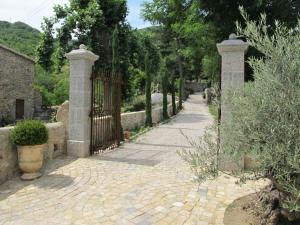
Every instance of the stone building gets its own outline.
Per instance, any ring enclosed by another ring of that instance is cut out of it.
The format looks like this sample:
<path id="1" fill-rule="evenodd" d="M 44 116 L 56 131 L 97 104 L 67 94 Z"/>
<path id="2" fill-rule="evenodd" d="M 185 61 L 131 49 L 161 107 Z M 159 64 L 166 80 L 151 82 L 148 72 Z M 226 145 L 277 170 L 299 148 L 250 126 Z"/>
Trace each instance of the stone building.
<path id="1" fill-rule="evenodd" d="M 9 48 L 5 46 L 0 44 L 0 121 L 5 118 L 15 120 L 26 118 L 32 118 L 34 111 L 34 94 L 33 83 L 35 71 L 34 67 L 35 65 L 35 61 L 29 57 Z"/>

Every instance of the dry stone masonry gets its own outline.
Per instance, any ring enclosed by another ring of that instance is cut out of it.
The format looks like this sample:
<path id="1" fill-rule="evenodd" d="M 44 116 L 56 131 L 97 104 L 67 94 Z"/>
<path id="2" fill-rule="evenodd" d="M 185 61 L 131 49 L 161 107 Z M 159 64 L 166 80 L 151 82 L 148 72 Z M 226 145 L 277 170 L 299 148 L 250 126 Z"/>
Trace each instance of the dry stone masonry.
<path id="1" fill-rule="evenodd" d="M 34 91 L 33 87 L 34 71 L 34 67 L 35 63 L 34 60 L 5 46 L 0 44 L 0 121 L 3 117 L 7 118 L 16 119 L 16 105 L 18 99 L 19 111 L 19 117 L 32 118 L 34 111 Z"/>

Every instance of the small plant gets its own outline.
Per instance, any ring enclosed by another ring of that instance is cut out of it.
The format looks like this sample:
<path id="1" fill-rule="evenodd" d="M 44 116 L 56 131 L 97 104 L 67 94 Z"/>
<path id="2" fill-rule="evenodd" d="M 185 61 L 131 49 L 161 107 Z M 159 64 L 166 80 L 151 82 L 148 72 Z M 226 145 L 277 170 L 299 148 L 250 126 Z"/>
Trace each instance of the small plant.
<path id="1" fill-rule="evenodd" d="M 8 125 L 10 125 L 14 123 L 14 119 L 10 116 L 2 116 L 4 117 L 0 118 L 0 127 L 4 127 Z"/>
<path id="2" fill-rule="evenodd" d="M 44 124 L 40 121 L 34 120 L 23 120 L 25 121 L 18 122 L 14 129 L 12 131 L 10 137 L 12 143 L 16 145 L 22 146 L 31 145 L 38 145 L 46 143 L 48 139 L 48 131 Z"/>
<path id="3" fill-rule="evenodd" d="M 143 95 L 139 96 L 137 96 L 133 98 L 133 100 L 128 103 L 123 107 L 122 111 L 125 112 L 133 112 L 145 110 L 145 104 L 146 106 L 145 100 L 145 96 Z"/>
<path id="4" fill-rule="evenodd" d="M 152 128 L 145 126 L 138 126 L 136 127 L 130 131 L 131 135 L 131 139 L 135 139 L 136 138 L 140 135 L 150 130 Z"/>
<path id="5" fill-rule="evenodd" d="M 176 152 L 181 156 L 183 160 L 189 164 L 190 168 L 194 175 L 194 180 L 200 184 L 205 181 L 209 179 L 215 179 L 218 175 L 218 160 L 219 150 L 217 142 L 217 125 L 215 124 L 207 129 L 203 135 L 198 142 L 189 140 L 187 136 L 181 132 L 183 136 L 187 139 L 193 148 L 191 149 L 186 149 Z"/>

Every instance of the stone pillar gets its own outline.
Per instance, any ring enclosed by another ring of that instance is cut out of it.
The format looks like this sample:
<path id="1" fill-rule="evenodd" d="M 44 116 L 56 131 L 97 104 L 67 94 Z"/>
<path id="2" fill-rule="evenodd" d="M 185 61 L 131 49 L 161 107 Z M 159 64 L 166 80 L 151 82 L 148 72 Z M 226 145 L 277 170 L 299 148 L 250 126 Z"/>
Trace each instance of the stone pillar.
<path id="1" fill-rule="evenodd" d="M 231 34 L 229 37 L 229 40 L 226 40 L 219 44 L 217 44 L 218 52 L 222 56 L 221 77 L 221 123 L 230 120 L 230 108 L 227 102 L 227 99 L 223 97 L 225 96 L 228 90 L 235 90 L 243 88 L 244 84 L 245 72 L 245 54 L 249 46 L 249 44 L 241 40 L 237 39 L 235 34 Z M 220 168 L 224 170 L 241 170 L 244 166 L 244 159 L 242 158 L 237 162 L 233 162 L 225 156 L 221 154 L 220 163 Z M 222 151 L 222 133 L 220 139 L 221 153 Z"/>
<path id="2" fill-rule="evenodd" d="M 219 44 L 217 46 L 219 53 L 222 57 L 222 63 L 221 70 L 222 68 L 221 77 L 221 96 L 224 96 L 227 90 L 231 90 L 238 89 L 242 88 L 244 84 L 245 70 L 245 52 L 247 51 L 249 44 L 241 40 L 236 39 L 236 34 L 231 34 L 228 41 L 226 40 Z M 225 99 L 221 99 L 221 123 L 225 120 L 230 119 L 230 110 L 227 105 Z"/>
<path id="3" fill-rule="evenodd" d="M 84 45 L 80 45 L 79 49 L 71 51 L 72 52 L 66 54 L 67 59 L 70 61 L 70 81 L 69 104 L 69 138 L 67 142 L 67 151 L 68 155 L 79 157 L 85 157 L 90 155 L 90 145 L 91 125 L 91 121 L 89 116 L 91 108 L 91 92 L 92 90 L 90 77 L 91 75 L 92 67 L 94 63 L 99 57 L 87 49 Z"/>

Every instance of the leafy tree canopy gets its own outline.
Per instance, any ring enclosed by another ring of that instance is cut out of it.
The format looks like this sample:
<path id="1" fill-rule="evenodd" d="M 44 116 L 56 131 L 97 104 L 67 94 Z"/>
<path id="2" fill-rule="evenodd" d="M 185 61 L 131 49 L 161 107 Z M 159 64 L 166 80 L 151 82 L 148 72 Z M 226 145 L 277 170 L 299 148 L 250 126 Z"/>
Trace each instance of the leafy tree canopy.
<path id="1" fill-rule="evenodd" d="M 16 50 L 24 54 L 34 58 L 35 56 L 35 49 L 39 42 L 39 40 L 40 32 L 36 29 L 35 29 L 24 23 L 20 22 L 11 23 L 4 21 L 0 21 L 0 43 L 8 47 Z"/>
<path id="2" fill-rule="evenodd" d="M 228 35 L 235 32 L 235 21 L 243 21 L 242 17 L 240 13 L 239 8 L 241 6 L 247 11 L 251 19 L 258 19 L 261 13 L 265 13 L 268 19 L 267 23 L 272 25 L 275 20 L 278 20 L 285 24 L 289 27 L 294 27 L 297 23 L 297 17 L 300 11 L 300 0 L 250 0 L 252 1 L 244 0 L 234 0 L 236 1 L 228 0 L 197 0 L 199 3 L 199 11 L 206 20 L 207 21 L 212 21 L 218 30 L 219 36 L 219 40 L 223 40 L 224 38 L 228 38 Z"/>

